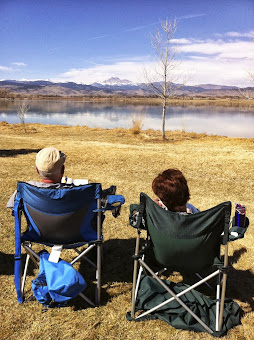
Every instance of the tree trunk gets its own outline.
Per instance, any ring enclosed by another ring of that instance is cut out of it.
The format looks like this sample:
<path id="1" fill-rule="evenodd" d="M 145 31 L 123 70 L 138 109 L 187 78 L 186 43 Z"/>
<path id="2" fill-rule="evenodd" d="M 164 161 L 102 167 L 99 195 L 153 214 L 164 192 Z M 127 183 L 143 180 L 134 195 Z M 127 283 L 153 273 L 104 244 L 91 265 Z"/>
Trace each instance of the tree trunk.
<path id="1" fill-rule="evenodd" d="M 25 121 L 22 122 L 23 126 L 24 132 L 27 133 L 25 122 Z"/>
<path id="2" fill-rule="evenodd" d="M 166 106 L 166 99 L 163 100 L 163 104 L 162 119 L 162 140 L 165 140 L 165 122 Z"/>

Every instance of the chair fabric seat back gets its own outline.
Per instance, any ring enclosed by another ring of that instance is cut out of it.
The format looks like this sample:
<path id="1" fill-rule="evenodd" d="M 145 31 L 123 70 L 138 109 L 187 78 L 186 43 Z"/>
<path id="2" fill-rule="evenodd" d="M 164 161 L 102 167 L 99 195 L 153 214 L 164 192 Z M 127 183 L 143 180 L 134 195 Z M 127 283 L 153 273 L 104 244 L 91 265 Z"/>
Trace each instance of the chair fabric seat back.
<path id="1" fill-rule="evenodd" d="M 216 258 L 219 257 L 219 252 L 221 241 L 221 234 L 228 231 L 231 211 L 231 202 L 224 202 L 208 210 L 193 214 L 180 214 L 176 212 L 167 211 L 158 206 L 156 203 L 145 194 L 141 192 L 141 200 L 145 201 L 145 208 L 147 227 L 152 241 L 154 253 L 157 261 L 162 264 L 177 271 L 193 272 L 197 272 L 212 266 Z"/>
<path id="2" fill-rule="evenodd" d="M 166 211 L 145 194 L 140 193 L 140 204 L 131 206 L 130 224 L 137 229 L 137 235 L 134 258 L 133 282 L 131 306 L 131 314 L 126 316 L 130 320 L 143 320 L 157 317 L 169 323 L 177 328 L 199 331 L 206 331 L 213 336 L 221 336 L 230 328 L 239 324 L 239 306 L 231 301 L 228 305 L 225 299 L 228 267 L 228 244 L 231 207 L 231 202 L 225 202 L 205 211 L 192 214 Z M 182 283 L 175 284 L 167 280 L 162 280 L 159 275 L 168 270 L 180 271 L 185 279 L 185 273 L 195 274 L 200 279 L 189 286 Z M 204 283 L 211 288 L 207 281 L 217 277 L 216 294 L 216 299 L 207 299 L 194 290 Z M 145 246 L 140 243 L 142 229 L 146 229 L 146 237 Z M 159 270 L 153 261 L 154 256 L 159 263 L 163 265 L 163 269 Z M 220 254 L 221 244 L 224 245 L 223 262 Z M 153 253 L 146 258 L 146 254 L 153 246 Z M 209 273 L 205 273 L 204 269 L 209 269 Z M 152 269 L 150 265 L 155 266 L 156 270 Z M 173 288 L 182 286 L 180 290 Z"/>
<path id="3" fill-rule="evenodd" d="M 94 307 L 100 304 L 101 288 L 101 278 L 103 238 L 102 227 L 106 211 L 111 210 L 113 216 L 117 217 L 120 213 L 121 205 L 125 203 L 123 195 L 115 195 L 117 187 L 113 185 L 109 188 L 102 190 L 100 183 L 93 183 L 79 186 L 64 184 L 58 186 L 40 187 L 24 182 L 18 182 L 14 207 L 15 227 L 15 255 L 14 280 L 19 304 L 24 301 L 24 290 L 30 258 L 34 264 L 40 263 L 39 275 L 33 282 L 33 291 L 37 300 L 46 305 L 56 302 L 60 303 L 78 295 L 90 305 Z M 95 270 L 95 297 L 94 302 L 82 292 L 86 286 L 84 279 L 72 266 L 79 260 L 83 260 Z M 65 249 L 74 249 L 75 257 L 70 260 L 68 255 L 68 263 L 64 261 L 61 252 L 66 253 Z M 51 248 L 50 256 L 44 248 L 38 252 L 33 249 L 33 242 Z M 22 262 L 21 245 L 27 254 L 22 278 L 21 268 Z M 86 257 L 93 249 L 97 251 L 95 260 Z M 27 222 L 26 231 L 21 235 L 23 222 Z M 23 213 L 26 218 L 21 218 Z M 41 266 L 44 261 L 44 267 Z"/>
<path id="4" fill-rule="evenodd" d="M 22 240 L 55 244 L 68 244 L 82 242 L 88 242 L 97 239 L 96 216 L 97 200 L 101 194 L 101 185 L 96 183 L 78 186 L 65 186 L 57 188 L 53 187 L 46 188 L 36 187 L 30 184 L 23 182 L 18 182 L 17 187 L 17 195 L 16 200 L 20 200 L 20 204 L 23 204 L 23 209 L 27 222 L 28 229 L 22 235 Z"/>

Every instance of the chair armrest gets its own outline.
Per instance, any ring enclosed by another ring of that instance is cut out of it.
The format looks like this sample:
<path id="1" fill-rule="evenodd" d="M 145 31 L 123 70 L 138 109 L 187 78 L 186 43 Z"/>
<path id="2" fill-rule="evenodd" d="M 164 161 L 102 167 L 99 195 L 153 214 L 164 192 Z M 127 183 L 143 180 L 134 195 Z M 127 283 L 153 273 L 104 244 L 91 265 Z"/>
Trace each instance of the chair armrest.
<path id="1" fill-rule="evenodd" d="M 121 207 L 125 202 L 125 200 L 124 196 L 120 195 L 108 195 L 103 203 L 103 205 L 101 209 L 96 209 L 92 211 L 96 212 L 100 212 L 98 211 L 104 212 L 108 210 L 112 211 L 112 215 L 115 217 L 119 216 Z"/>

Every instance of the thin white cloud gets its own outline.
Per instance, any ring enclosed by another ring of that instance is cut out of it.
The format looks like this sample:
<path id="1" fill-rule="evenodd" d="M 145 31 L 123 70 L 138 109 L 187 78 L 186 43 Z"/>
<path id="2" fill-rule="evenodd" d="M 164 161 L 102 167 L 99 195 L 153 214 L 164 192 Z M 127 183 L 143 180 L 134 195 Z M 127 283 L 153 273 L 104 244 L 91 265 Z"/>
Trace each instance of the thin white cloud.
<path id="1" fill-rule="evenodd" d="M 94 40 L 98 39 L 115 37 L 116 36 L 123 33 L 128 32 L 136 31 L 144 29 L 148 27 L 156 25 L 161 23 L 162 20 L 159 21 L 147 24 L 124 29 L 114 33 L 109 34 L 105 34 L 93 37 L 92 37 L 88 40 Z M 178 19 L 181 20 L 204 16 L 208 15 L 205 13 L 202 13 L 198 14 L 192 14 L 179 17 Z"/>
<path id="2" fill-rule="evenodd" d="M 48 53 L 51 55 L 55 53 L 55 52 L 59 50 L 59 47 L 55 47 L 48 49 Z"/>
<path id="3" fill-rule="evenodd" d="M 178 18 L 180 20 L 185 19 L 189 19 L 199 17 L 208 15 L 205 13 L 201 13 L 199 14 L 193 14 L 182 16 Z"/>
<path id="4" fill-rule="evenodd" d="M 79 83 L 90 84 L 94 82 L 98 82 L 103 81 L 113 76 L 120 77 L 118 78 L 123 79 L 128 78 L 126 79 L 133 81 L 137 81 L 137 76 L 141 71 L 144 63 L 124 61 L 126 62 L 119 62 L 109 65 L 96 65 L 93 67 L 78 69 L 72 69 L 52 79 L 54 81 L 73 81 Z"/>
<path id="5" fill-rule="evenodd" d="M 17 66 L 27 66 L 25 63 L 21 62 L 13 62 L 10 64 Z"/>
<path id="6" fill-rule="evenodd" d="M 93 65 L 100 66 L 98 65 L 103 66 L 103 64 L 97 63 L 90 60 L 87 60 L 87 62 Z"/>
<path id="7" fill-rule="evenodd" d="M 253 86 L 246 74 L 246 69 L 250 69 L 245 62 L 241 62 L 237 59 L 233 60 L 225 60 L 219 59 L 215 60 L 209 57 L 205 57 L 193 56 L 193 58 L 180 64 L 179 74 L 187 75 L 192 74 L 191 78 L 188 83 L 190 85 L 195 85 L 205 83 L 210 83 L 219 85 L 248 86 Z M 149 70 L 154 70 L 156 63 L 146 63 L 146 65 L 140 62 L 129 62 L 125 61 L 109 65 L 102 65 L 81 69 L 72 69 L 60 75 L 51 81 L 73 81 L 78 83 L 89 84 L 96 82 L 101 82 L 113 76 L 119 77 L 121 79 L 127 79 L 136 82 L 145 82 L 145 80 L 142 76 L 143 70 L 145 65 Z"/>
<path id="8" fill-rule="evenodd" d="M 173 39 L 172 42 L 179 45 L 184 63 L 180 65 L 180 69 L 179 73 L 188 74 L 193 73 L 190 84 L 212 83 L 220 85 L 253 86 L 250 80 L 246 75 L 246 70 L 253 69 L 254 59 L 254 46 L 253 42 L 250 38 L 253 31 L 245 33 L 229 32 L 217 39 L 208 39 L 204 40 L 189 38 Z M 117 76 L 121 79 L 128 79 L 134 82 L 141 82 L 145 81 L 141 75 L 145 65 L 150 70 L 155 69 L 155 64 L 149 56 L 135 56 L 131 58 L 125 56 L 121 56 L 112 60 L 107 60 L 107 64 L 96 64 L 92 62 L 93 66 L 80 69 L 72 69 L 56 77 L 54 81 L 73 81 L 79 83 L 90 84 L 97 81 L 101 82 L 113 76 Z"/>
<path id="9" fill-rule="evenodd" d="M 107 38 L 112 37 L 117 35 L 117 33 L 113 33 L 115 34 L 106 34 L 98 36 L 92 37 L 88 40 L 95 40 L 103 38 Z"/>
<path id="10" fill-rule="evenodd" d="M 150 26 L 153 26 L 159 23 L 160 22 L 153 22 L 155 23 L 146 24 L 148 25 L 143 25 L 127 29 L 126 29 L 121 32 L 128 32 L 140 30 L 146 28 Z"/>
<path id="11" fill-rule="evenodd" d="M 97 39 L 106 38 L 114 37 L 123 33 L 128 32 L 136 31 L 141 30 L 150 26 L 153 26 L 161 22 L 158 22 L 160 21 L 156 22 L 155 22 L 144 25 L 137 26 L 129 28 L 127 28 L 111 34 L 106 34 L 98 36 L 93 37 L 88 40 L 93 40 Z"/>
<path id="12" fill-rule="evenodd" d="M 207 60 L 210 58 L 206 56 L 190 56 L 190 59 L 199 60 Z"/>
<path id="13" fill-rule="evenodd" d="M 171 39 L 171 42 L 174 44 L 190 44 L 192 41 L 189 39 L 183 38 L 179 38 L 181 39 Z"/>
<path id="14" fill-rule="evenodd" d="M 239 60 L 230 61 L 216 60 L 216 61 L 209 59 L 203 60 L 190 60 L 185 62 L 183 66 L 182 72 L 187 72 L 191 69 L 193 75 L 189 82 L 190 85 L 202 84 L 206 83 L 221 85 L 228 85 L 244 87 L 247 86 L 253 86 L 253 82 L 251 83 L 250 79 L 246 75 L 245 63 L 239 63 Z"/>
<path id="15" fill-rule="evenodd" d="M 12 67 L 0 66 L 0 71 L 6 72 L 7 71 L 11 71 L 14 69 L 10 68 Z"/>
<path id="16" fill-rule="evenodd" d="M 235 38 L 233 38 L 232 32 L 228 32 L 230 33 L 224 35 L 224 38 L 216 39 L 199 40 L 197 39 L 184 39 L 186 38 L 178 39 L 173 39 L 172 42 L 180 46 L 180 52 L 185 53 L 185 57 L 189 58 L 194 59 L 198 57 L 209 57 L 218 60 L 230 60 L 237 59 L 240 61 L 245 61 L 254 62 L 254 45 L 252 39 L 239 39 L 236 31 Z M 241 35 L 246 37 L 251 35 L 250 32 L 245 34 L 241 33 Z M 231 35 L 231 40 L 226 38 Z"/>
<path id="17" fill-rule="evenodd" d="M 249 41 L 245 41 L 225 42 L 220 40 L 216 41 L 208 40 L 207 42 L 201 43 L 183 44 L 181 47 L 181 51 L 187 53 L 198 53 L 206 55 L 217 55 L 217 58 L 232 58 L 245 59 L 254 60 L 254 46 L 253 42 Z"/>
<path id="18" fill-rule="evenodd" d="M 254 38 L 254 31 L 251 31 L 246 33 L 234 32 L 227 32 L 225 35 L 229 37 L 240 37 L 251 38 L 249 39 Z"/>

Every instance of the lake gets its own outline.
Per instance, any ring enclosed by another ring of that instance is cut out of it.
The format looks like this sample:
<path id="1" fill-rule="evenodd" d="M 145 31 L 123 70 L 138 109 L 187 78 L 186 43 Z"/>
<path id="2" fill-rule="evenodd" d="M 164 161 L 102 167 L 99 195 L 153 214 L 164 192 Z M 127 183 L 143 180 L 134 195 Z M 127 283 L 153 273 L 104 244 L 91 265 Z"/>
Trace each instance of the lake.
<path id="1" fill-rule="evenodd" d="M 68 125 L 74 126 L 78 125 L 91 127 L 112 128 L 130 128 L 132 125 L 132 119 L 138 119 L 142 116 L 143 122 L 143 129 L 161 130 L 161 114 L 162 110 L 160 106 L 152 105 L 126 104 L 97 103 L 88 101 L 84 102 L 66 101 L 29 101 L 30 108 L 25 117 L 25 123 L 32 123 Z M 166 130 L 180 130 L 184 129 L 188 132 L 192 132 L 212 134 L 234 137 L 254 138 L 254 108 L 225 106 L 205 105 L 181 105 L 176 106 L 168 106 L 166 116 Z M 6 101 L 0 101 L 0 121 L 4 121 L 8 123 L 20 123 L 17 113 L 18 102 Z"/>

